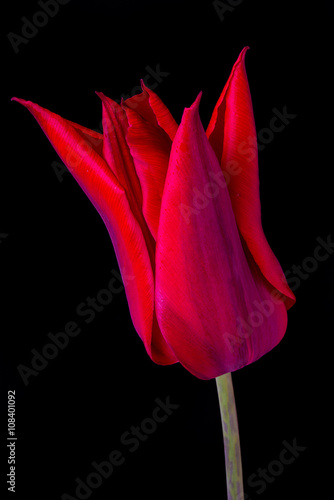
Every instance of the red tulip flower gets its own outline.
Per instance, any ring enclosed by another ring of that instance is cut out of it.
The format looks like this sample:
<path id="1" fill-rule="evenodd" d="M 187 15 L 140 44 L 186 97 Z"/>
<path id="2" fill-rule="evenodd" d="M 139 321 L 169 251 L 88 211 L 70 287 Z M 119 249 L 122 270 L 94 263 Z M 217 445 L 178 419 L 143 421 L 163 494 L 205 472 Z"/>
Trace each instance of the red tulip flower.
<path id="1" fill-rule="evenodd" d="M 157 95 L 142 83 L 142 92 L 118 104 L 101 93 L 97 93 L 102 100 L 103 112 L 103 135 L 67 120 L 29 101 L 13 98 L 31 111 L 60 157 L 100 214 L 110 234 L 124 282 L 130 311 L 134 326 L 153 362 L 164 365 L 179 362 L 194 375 L 202 379 L 210 379 L 235 370 L 255 361 L 273 348 L 283 337 L 287 324 L 287 309 L 293 305 L 295 298 L 288 286 L 279 263 L 270 248 L 262 230 L 255 126 L 250 93 L 244 63 L 247 46 L 241 53 L 214 109 L 208 128 L 204 131 L 199 114 L 200 94 L 190 108 L 185 109 L 179 126 Z"/>
<path id="2" fill-rule="evenodd" d="M 103 135 L 65 119 L 29 101 L 13 98 L 31 111 L 60 157 L 100 214 L 110 235 L 123 279 L 133 324 L 152 360 L 162 366 L 178 362 L 200 379 L 216 379 L 223 423 L 228 491 L 228 498 L 243 499 L 238 429 L 230 373 L 253 362 L 274 348 L 284 336 L 287 325 L 287 311 L 296 300 L 286 281 L 282 270 L 265 237 L 261 223 L 256 132 L 250 93 L 244 63 L 247 46 L 239 56 L 214 109 L 207 130 L 203 129 L 199 114 L 200 94 L 189 108 L 185 109 L 179 126 L 157 95 L 142 83 L 142 92 L 118 104 L 101 93 L 103 113 Z"/>

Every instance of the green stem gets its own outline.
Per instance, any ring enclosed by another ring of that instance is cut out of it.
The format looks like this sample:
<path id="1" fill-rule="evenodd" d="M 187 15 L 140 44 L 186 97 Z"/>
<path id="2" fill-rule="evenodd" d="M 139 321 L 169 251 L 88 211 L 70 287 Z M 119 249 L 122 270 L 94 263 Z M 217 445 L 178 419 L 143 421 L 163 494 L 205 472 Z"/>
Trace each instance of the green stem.
<path id="1" fill-rule="evenodd" d="M 231 373 L 227 373 L 216 378 L 217 387 L 224 441 L 226 479 L 228 500 L 244 500 L 241 457 L 239 435 L 237 415 Z"/>

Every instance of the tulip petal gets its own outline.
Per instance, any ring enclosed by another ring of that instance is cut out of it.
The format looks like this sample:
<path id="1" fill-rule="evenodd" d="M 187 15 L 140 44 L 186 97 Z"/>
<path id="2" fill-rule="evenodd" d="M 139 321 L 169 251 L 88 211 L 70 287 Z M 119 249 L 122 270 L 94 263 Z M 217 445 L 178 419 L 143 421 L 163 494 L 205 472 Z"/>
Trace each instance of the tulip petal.
<path id="1" fill-rule="evenodd" d="M 288 310 L 295 302 L 295 297 L 288 285 L 280 265 L 270 247 L 264 234 L 262 226 L 259 187 L 258 158 L 256 132 L 251 97 L 245 67 L 245 55 L 248 47 L 245 47 L 240 54 L 233 68 L 230 76 L 214 109 L 206 134 L 215 152 L 222 169 L 226 176 L 231 201 L 239 231 L 252 256 L 267 280 L 285 296 L 285 303 Z"/>
<path id="2" fill-rule="evenodd" d="M 273 288 L 263 276 L 254 262 L 250 266 L 243 249 L 223 174 L 214 152 L 206 136 L 198 114 L 199 96 L 191 107 L 185 109 L 182 120 L 173 143 L 162 203 L 156 251 L 156 303 L 157 317 L 163 336 L 185 368 L 201 379 L 209 379 L 238 369 L 254 361 L 272 349 L 283 337 L 287 323 L 287 313 L 284 303 L 272 295 Z"/>
<path id="3" fill-rule="evenodd" d="M 149 100 L 149 104 L 151 108 L 155 115 L 157 121 L 159 125 L 167 134 L 172 142 L 174 139 L 177 131 L 178 125 L 168 109 L 159 97 L 152 90 L 145 86 L 143 80 L 141 80 L 141 84 L 144 91 L 148 94 Z"/>
<path id="4" fill-rule="evenodd" d="M 148 226 L 154 239 L 156 239 L 157 235 L 160 213 L 162 195 L 167 172 L 170 152 L 172 143 L 169 137 L 157 123 L 154 125 L 145 119 L 139 114 L 130 108 L 129 109 L 124 102 L 123 106 L 127 114 L 129 126 L 126 137 L 140 182 L 143 195 L 143 213 Z"/>
<path id="5" fill-rule="evenodd" d="M 95 149 L 92 139 L 101 139 L 96 133 L 67 120 L 29 101 L 13 98 L 26 107 L 36 119 L 58 154 L 97 210 L 105 223 L 113 244 L 124 284 L 130 311 L 134 326 L 142 340 L 149 355 L 158 364 L 170 364 L 175 362 L 176 358 L 162 337 L 156 321 L 154 307 L 154 242 L 152 238 L 150 243 L 144 238 L 142 228 L 132 213 L 126 193 L 105 161 L 98 152 L 102 149 L 100 142 Z"/>
<path id="6" fill-rule="evenodd" d="M 101 98 L 103 117 L 102 121 L 103 125 L 103 156 L 106 161 L 119 182 L 126 192 L 132 212 L 135 216 L 142 227 L 144 233 L 148 232 L 142 216 L 142 194 L 139 181 L 126 139 L 128 127 L 128 122 L 126 114 L 122 107 L 102 93 L 95 92 Z"/>
<path id="7" fill-rule="evenodd" d="M 178 126 L 168 109 L 154 92 L 145 86 L 141 79 L 142 92 L 131 97 L 122 102 L 122 106 L 126 113 L 129 125 L 126 137 L 140 182 L 143 195 L 143 214 L 153 237 L 156 239 L 160 212 L 161 200 L 168 164 L 171 145 Z"/>
<path id="8" fill-rule="evenodd" d="M 125 100 L 124 103 L 127 107 L 135 111 L 154 126 L 159 125 L 164 130 L 171 140 L 173 140 L 177 131 L 178 125 L 168 109 L 159 97 L 150 89 L 144 84 L 143 80 L 141 81 L 142 92 L 131 97 Z"/>

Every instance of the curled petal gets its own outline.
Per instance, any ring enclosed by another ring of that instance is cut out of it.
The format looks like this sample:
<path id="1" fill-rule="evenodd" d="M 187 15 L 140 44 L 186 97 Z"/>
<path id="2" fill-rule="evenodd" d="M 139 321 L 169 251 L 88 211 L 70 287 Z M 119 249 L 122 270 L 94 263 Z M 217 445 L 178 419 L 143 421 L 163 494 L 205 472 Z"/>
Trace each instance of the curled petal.
<path id="1" fill-rule="evenodd" d="M 127 107 L 138 113 L 143 118 L 154 126 L 158 126 L 163 129 L 172 141 L 174 138 L 178 127 L 177 123 L 166 106 L 156 94 L 144 84 L 143 79 L 141 82 L 142 92 L 131 97 L 125 100 L 124 103 Z"/>
<path id="2" fill-rule="evenodd" d="M 120 184 L 124 189 L 127 195 L 132 212 L 141 226 L 144 235 L 148 240 L 150 239 L 145 222 L 142 215 L 142 193 L 139 181 L 126 139 L 128 127 L 128 121 L 125 112 L 122 107 L 102 93 L 95 92 L 101 99 L 102 103 L 103 127 L 103 156 L 109 166 Z"/>
<path id="3" fill-rule="evenodd" d="M 144 82 L 141 80 L 142 89 L 148 94 L 149 102 L 151 108 L 155 115 L 157 122 L 161 128 L 165 131 L 171 140 L 173 141 L 177 131 L 178 125 L 168 109 L 158 96 L 152 90 L 145 86 Z"/>
<path id="4" fill-rule="evenodd" d="M 141 338 L 150 357 L 159 364 L 169 364 L 175 362 L 175 357 L 161 335 L 155 316 L 154 303 L 154 242 L 152 238 L 149 248 L 148 239 L 144 238 L 142 228 L 133 214 L 125 191 L 118 181 L 112 170 L 101 155 L 103 149 L 102 136 L 81 126 L 67 120 L 29 101 L 13 98 L 28 109 L 36 119 L 56 151 L 71 173 L 98 211 L 106 226 L 113 244 L 124 284 L 131 315 L 135 329 Z"/>
<path id="5" fill-rule="evenodd" d="M 284 297 L 287 310 L 295 303 L 295 297 L 288 285 L 280 265 L 269 245 L 263 231 L 261 217 L 258 164 L 257 139 L 251 97 L 245 67 L 245 55 L 248 47 L 245 47 L 240 54 L 233 68 L 230 76 L 214 109 L 206 134 L 215 152 L 222 169 L 225 174 L 234 214 L 241 236 L 249 251 L 248 256 L 256 262 L 264 276 Z"/>

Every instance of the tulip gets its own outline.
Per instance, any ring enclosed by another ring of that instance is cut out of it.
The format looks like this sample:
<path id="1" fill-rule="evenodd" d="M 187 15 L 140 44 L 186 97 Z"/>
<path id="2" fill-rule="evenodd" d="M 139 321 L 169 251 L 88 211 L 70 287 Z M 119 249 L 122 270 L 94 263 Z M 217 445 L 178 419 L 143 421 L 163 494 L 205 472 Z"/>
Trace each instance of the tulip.
<path id="1" fill-rule="evenodd" d="M 102 102 L 103 134 L 69 121 L 29 101 L 14 98 L 32 113 L 62 160 L 102 217 L 111 238 L 123 280 L 133 325 L 143 342 L 148 355 L 156 364 L 167 365 L 179 362 L 192 374 L 203 380 L 216 378 L 224 425 L 226 403 L 220 397 L 228 392 L 230 404 L 233 395 L 223 376 L 254 362 L 274 348 L 284 336 L 287 325 L 287 311 L 296 300 L 287 283 L 280 265 L 269 245 L 262 229 L 255 125 L 251 99 L 245 68 L 246 46 L 240 54 L 213 111 L 208 127 L 204 131 L 199 114 L 201 92 L 192 105 L 185 109 L 179 126 L 160 98 L 141 81 L 142 92 L 118 104 L 98 91 Z"/>

